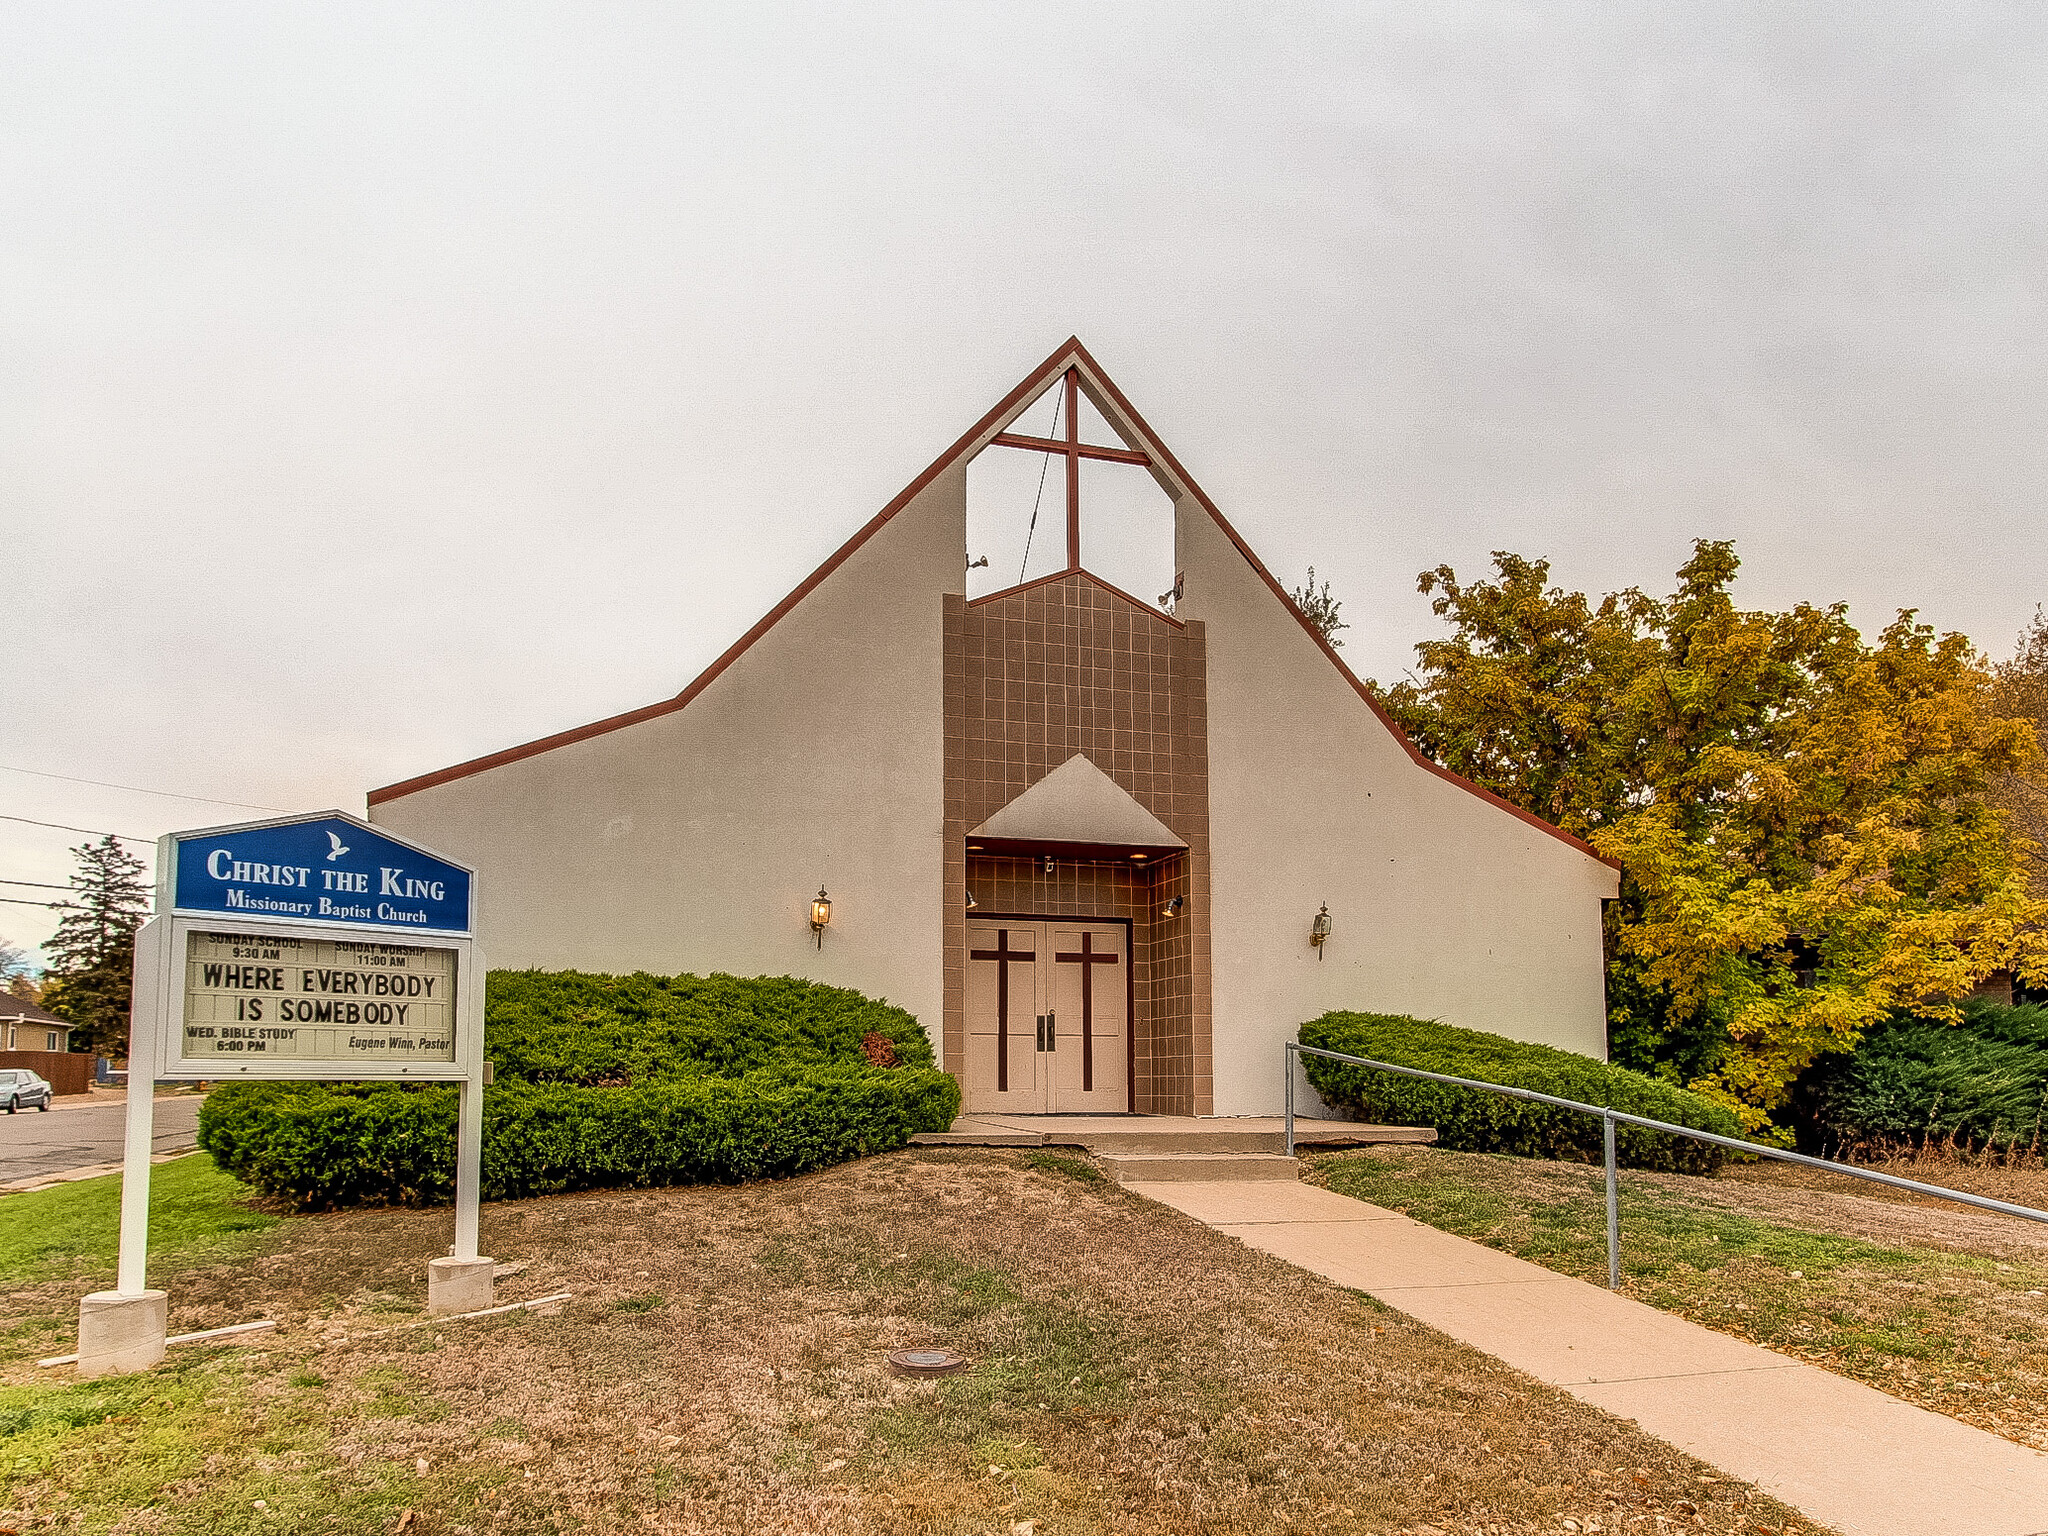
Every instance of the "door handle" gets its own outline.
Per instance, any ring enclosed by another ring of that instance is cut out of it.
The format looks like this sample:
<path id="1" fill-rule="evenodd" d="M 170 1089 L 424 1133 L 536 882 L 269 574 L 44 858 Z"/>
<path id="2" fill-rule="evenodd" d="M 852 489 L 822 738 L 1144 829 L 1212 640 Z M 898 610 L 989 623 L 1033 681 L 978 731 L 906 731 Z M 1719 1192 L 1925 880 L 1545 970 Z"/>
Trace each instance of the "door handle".
<path id="1" fill-rule="evenodd" d="M 1042 1053 L 1046 1048 L 1046 1017 L 1043 1013 L 1036 1016 L 1036 1031 L 1035 1050 Z"/>
<path id="2" fill-rule="evenodd" d="M 1050 1052 L 1056 1050 L 1056 1013 L 1048 1012 L 1044 1017 L 1044 1032 L 1045 1040 L 1044 1049 Z"/>

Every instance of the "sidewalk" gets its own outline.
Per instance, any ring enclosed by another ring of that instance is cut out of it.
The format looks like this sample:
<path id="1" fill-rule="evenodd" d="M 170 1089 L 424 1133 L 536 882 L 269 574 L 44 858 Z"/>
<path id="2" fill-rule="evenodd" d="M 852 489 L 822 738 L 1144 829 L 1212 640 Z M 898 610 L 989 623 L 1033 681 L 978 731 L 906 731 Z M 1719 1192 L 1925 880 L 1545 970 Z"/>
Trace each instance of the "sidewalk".
<path id="1" fill-rule="evenodd" d="M 96 1086 L 84 1094 L 60 1095 L 52 1100 L 51 1112 L 103 1108 L 125 1108 L 127 1101 L 126 1087 L 104 1087 Z M 158 1086 L 153 1096 L 157 1104 L 183 1099 L 203 1099 L 205 1095 L 182 1087 L 170 1086 Z"/>
<path id="2" fill-rule="evenodd" d="M 1351 1198 L 1308 1186 L 1271 1183 L 1165 1183 L 1127 1186 L 1283 1260 L 1357 1290 L 1624 1419 L 1850 1536 L 2048 1536 L 2048 1456 L 1854 1382 Z"/>

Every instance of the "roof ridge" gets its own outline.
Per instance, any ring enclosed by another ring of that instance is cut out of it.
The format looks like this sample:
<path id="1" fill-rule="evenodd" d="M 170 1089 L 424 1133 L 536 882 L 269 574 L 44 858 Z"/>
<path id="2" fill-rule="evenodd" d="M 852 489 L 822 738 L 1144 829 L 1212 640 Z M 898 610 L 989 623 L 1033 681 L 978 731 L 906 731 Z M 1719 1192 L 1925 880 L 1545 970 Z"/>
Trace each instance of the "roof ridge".
<path id="1" fill-rule="evenodd" d="M 1415 764 L 1614 869 L 1622 867 L 1589 843 L 1440 764 L 1418 748 L 1341 657 L 1075 335 L 1071 335 L 1001 400 L 755 625 L 674 697 L 367 792 L 370 807 L 683 709 L 969 449 L 1007 424 L 1068 367 L 1078 363 L 1158 458 L 1154 469 L 1162 467 L 1207 513 Z M 1097 578 L 1092 578 L 1120 596 L 1129 596 Z"/>

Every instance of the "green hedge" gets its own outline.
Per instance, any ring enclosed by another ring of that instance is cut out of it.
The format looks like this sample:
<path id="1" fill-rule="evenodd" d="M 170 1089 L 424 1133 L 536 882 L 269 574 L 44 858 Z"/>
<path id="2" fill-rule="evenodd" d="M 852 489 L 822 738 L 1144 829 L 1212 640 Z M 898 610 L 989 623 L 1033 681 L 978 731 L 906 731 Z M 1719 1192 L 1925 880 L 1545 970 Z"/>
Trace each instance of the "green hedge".
<path id="1" fill-rule="evenodd" d="M 641 1187 L 785 1177 L 902 1146 L 913 1133 L 946 1129 L 959 1110 L 955 1080 L 933 1069 L 824 1066 L 729 1078 L 697 1077 L 616 1088 L 500 1081 L 485 1091 L 482 1197 L 504 1199 L 595 1187 Z M 453 1198 L 457 1091 L 446 1086 L 241 1083 L 218 1088 L 201 1108 L 199 1142 L 220 1166 L 265 1193 L 306 1209 L 370 1203 L 438 1204 Z"/>
<path id="2" fill-rule="evenodd" d="M 787 1176 L 902 1146 L 912 1133 L 945 1129 L 959 1112 L 958 1084 L 932 1067 L 930 1048 L 913 1015 L 850 991 L 784 978 L 614 976 L 529 972 L 492 972 L 487 981 L 484 1037 L 498 1079 L 485 1093 L 482 1194 L 499 1199 L 595 1187 L 635 1187 Z M 365 1203 L 434 1204 L 453 1198 L 456 1089 L 412 1084 L 231 1083 L 214 1090 L 201 1108 L 198 1142 L 220 1166 L 267 1194 L 310 1209 Z"/>
<path id="3" fill-rule="evenodd" d="M 1853 1052 L 1824 1058 L 1804 1076 L 1795 1095 L 1802 1139 L 1831 1154 L 1873 1144 L 1957 1143 L 1967 1148 L 2038 1146 L 2048 1127 L 2048 1008 L 2003 1006 L 1971 999 L 1956 1023 L 1901 1014 L 1871 1029 Z"/>
<path id="4" fill-rule="evenodd" d="M 1571 1052 L 1404 1016 L 1334 1012 L 1301 1026 L 1298 1038 L 1307 1045 L 1440 1073 L 1520 1087 L 1732 1137 L 1744 1134 L 1732 1111 L 1660 1080 Z M 1445 1149 L 1592 1162 L 1604 1160 L 1602 1120 L 1585 1113 L 1304 1056 L 1306 1077 L 1323 1097 L 1377 1123 L 1435 1126 Z M 1712 1172 L 1730 1155 L 1718 1147 L 1665 1133 L 1624 1126 L 1617 1131 L 1618 1157 L 1627 1166 L 1665 1171 Z"/>
<path id="5" fill-rule="evenodd" d="M 863 1039 L 876 1033 L 889 1041 L 900 1065 L 934 1066 L 929 1040 L 915 1017 L 906 1010 L 850 990 L 787 977 L 616 975 L 525 970 L 491 972 L 486 990 L 486 1040 L 499 1077 L 586 1084 L 632 1082 L 708 1073 L 731 1078 L 766 1068 L 864 1062 Z"/>

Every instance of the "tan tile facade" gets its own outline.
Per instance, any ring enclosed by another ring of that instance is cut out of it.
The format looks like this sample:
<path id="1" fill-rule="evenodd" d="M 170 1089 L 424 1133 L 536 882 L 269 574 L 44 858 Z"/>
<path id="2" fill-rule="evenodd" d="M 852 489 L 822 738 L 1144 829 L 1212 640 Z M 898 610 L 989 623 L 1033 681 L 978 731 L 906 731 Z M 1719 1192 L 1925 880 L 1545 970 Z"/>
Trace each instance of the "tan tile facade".
<path id="1" fill-rule="evenodd" d="M 1206 671 L 1203 626 L 1178 624 L 1079 572 L 1070 573 L 971 603 L 955 595 L 944 599 L 945 851 L 944 1059 L 948 1070 L 961 1071 L 965 1020 L 965 900 L 971 887 L 980 914 L 1128 919 L 1133 944 L 1133 1111 L 1204 1115 L 1212 1108 Z M 1059 860 L 1049 876 L 1039 860 L 968 855 L 965 834 L 1079 751 L 1188 844 L 1187 854 L 1158 862 Z M 1163 910 L 1175 895 L 1184 898 L 1182 913 L 1169 919 Z"/>

